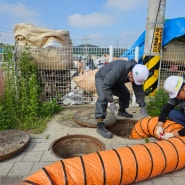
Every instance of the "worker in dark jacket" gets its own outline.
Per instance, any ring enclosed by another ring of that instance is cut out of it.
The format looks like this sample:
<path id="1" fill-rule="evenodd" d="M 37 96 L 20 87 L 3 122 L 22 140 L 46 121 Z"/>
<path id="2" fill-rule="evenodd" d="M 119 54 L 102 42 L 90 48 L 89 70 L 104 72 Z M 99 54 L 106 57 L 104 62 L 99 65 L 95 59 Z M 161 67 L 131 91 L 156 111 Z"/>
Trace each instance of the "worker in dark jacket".
<path id="1" fill-rule="evenodd" d="M 185 128 L 181 129 L 177 132 L 170 133 L 166 132 L 166 134 L 163 129 L 163 125 L 167 118 L 167 117 L 171 120 L 184 126 L 185 127 L 185 79 L 183 77 L 177 76 L 171 76 L 167 78 L 164 83 L 164 90 L 168 93 L 170 98 L 168 102 L 164 107 L 162 110 L 158 120 L 158 126 L 156 132 L 157 135 L 162 139 L 169 139 L 170 137 L 174 137 L 185 136 Z M 175 109 L 178 105 L 179 109 Z"/>
<path id="2" fill-rule="evenodd" d="M 134 115 L 127 113 L 125 109 L 129 107 L 130 93 L 128 89 L 124 83 L 132 82 L 132 86 L 136 97 L 136 100 L 139 105 L 141 114 L 144 116 L 148 116 L 145 108 L 145 104 L 143 86 L 144 81 L 148 78 L 149 72 L 146 66 L 141 64 L 137 64 L 135 60 L 128 61 L 124 60 L 116 60 L 111 62 L 100 68 L 95 77 L 96 86 L 96 90 L 98 95 L 98 98 L 96 104 L 95 117 L 98 121 L 97 128 L 97 132 L 101 135 L 106 138 L 112 138 L 112 133 L 106 129 L 103 121 L 107 115 L 107 111 L 108 103 L 110 103 L 110 111 L 113 115 L 117 111 L 117 107 L 115 101 L 114 103 L 113 95 L 119 97 L 119 107 L 118 116 L 122 116 L 128 118 L 132 118 Z"/>

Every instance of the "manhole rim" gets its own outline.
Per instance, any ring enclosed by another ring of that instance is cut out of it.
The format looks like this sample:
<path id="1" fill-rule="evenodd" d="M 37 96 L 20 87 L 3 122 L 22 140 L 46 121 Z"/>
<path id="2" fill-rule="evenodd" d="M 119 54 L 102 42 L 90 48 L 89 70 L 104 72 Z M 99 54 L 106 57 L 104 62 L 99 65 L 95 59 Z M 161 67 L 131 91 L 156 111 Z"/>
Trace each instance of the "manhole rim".
<path id="1" fill-rule="evenodd" d="M 51 151 L 56 157 L 66 159 L 64 158 L 63 157 L 58 155 L 54 150 L 54 145 L 55 145 L 62 140 L 67 139 L 67 141 L 71 140 L 75 138 L 88 139 L 94 143 L 102 149 L 98 151 L 101 151 L 106 150 L 106 145 L 99 139 L 93 136 L 91 136 L 83 134 L 71 134 L 73 135 L 69 135 L 61 137 L 55 140 L 51 143 Z"/>

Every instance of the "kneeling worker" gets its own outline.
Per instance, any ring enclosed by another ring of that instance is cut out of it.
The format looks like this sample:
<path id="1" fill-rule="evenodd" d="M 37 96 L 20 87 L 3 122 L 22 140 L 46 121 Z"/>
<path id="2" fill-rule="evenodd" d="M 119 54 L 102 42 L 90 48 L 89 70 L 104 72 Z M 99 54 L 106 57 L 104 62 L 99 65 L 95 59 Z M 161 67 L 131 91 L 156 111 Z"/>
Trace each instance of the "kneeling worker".
<path id="1" fill-rule="evenodd" d="M 184 126 L 185 127 L 185 80 L 182 76 L 171 76 L 167 78 L 164 83 L 164 89 L 169 95 L 169 99 L 167 103 L 163 108 L 159 116 L 158 122 L 158 126 L 156 132 L 159 138 L 164 139 L 168 139 L 171 137 L 176 137 L 185 136 L 185 128 L 181 129 L 177 132 L 164 132 L 163 127 L 164 122 L 166 121 L 167 117 L 171 120 Z M 178 109 L 175 108 L 178 107 Z"/>

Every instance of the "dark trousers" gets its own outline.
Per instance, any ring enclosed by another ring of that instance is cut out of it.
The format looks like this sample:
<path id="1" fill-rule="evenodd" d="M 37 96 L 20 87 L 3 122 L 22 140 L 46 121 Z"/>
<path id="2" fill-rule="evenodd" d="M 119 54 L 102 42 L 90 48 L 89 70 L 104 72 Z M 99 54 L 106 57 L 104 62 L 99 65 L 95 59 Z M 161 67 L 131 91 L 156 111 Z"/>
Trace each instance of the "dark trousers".
<path id="1" fill-rule="evenodd" d="M 185 126 L 185 113 L 184 115 L 183 111 L 174 109 L 172 110 L 171 110 L 168 116 L 171 120 L 184 126 Z"/>
<path id="2" fill-rule="evenodd" d="M 95 118 L 105 118 L 107 114 L 107 110 L 108 102 L 103 92 L 102 88 L 102 84 L 103 80 L 100 78 L 96 78 L 96 89 L 98 97 L 97 101 L 96 102 Z M 126 84 L 121 84 L 118 86 L 116 86 L 112 88 L 112 94 L 118 97 L 119 99 L 119 107 L 122 108 L 128 108 L 129 106 L 130 97 L 130 93 L 128 89 L 125 85 Z"/>

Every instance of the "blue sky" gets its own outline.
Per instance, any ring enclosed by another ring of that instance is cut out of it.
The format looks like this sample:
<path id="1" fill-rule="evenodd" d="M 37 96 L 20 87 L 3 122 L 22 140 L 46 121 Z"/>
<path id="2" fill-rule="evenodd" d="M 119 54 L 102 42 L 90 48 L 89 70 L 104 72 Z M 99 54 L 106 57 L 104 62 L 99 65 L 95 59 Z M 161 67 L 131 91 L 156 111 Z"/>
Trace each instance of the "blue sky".
<path id="1" fill-rule="evenodd" d="M 14 41 L 13 32 L 14 28 L 17 23 L 28 23 L 36 26 L 54 30 L 68 30 L 72 39 L 74 45 L 77 45 L 81 43 L 86 42 L 94 44 L 94 42 L 105 42 L 109 40 L 113 45 L 118 44 L 122 46 L 129 40 L 129 42 L 134 42 L 141 33 L 145 30 L 148 10 L 148 0 L 0 0 L 0 42 L 10 43 Z M 165 18 L 170 19 L 168 18 L 185 17 L 185 0 L 166 0 L 166 5 Z"/>

